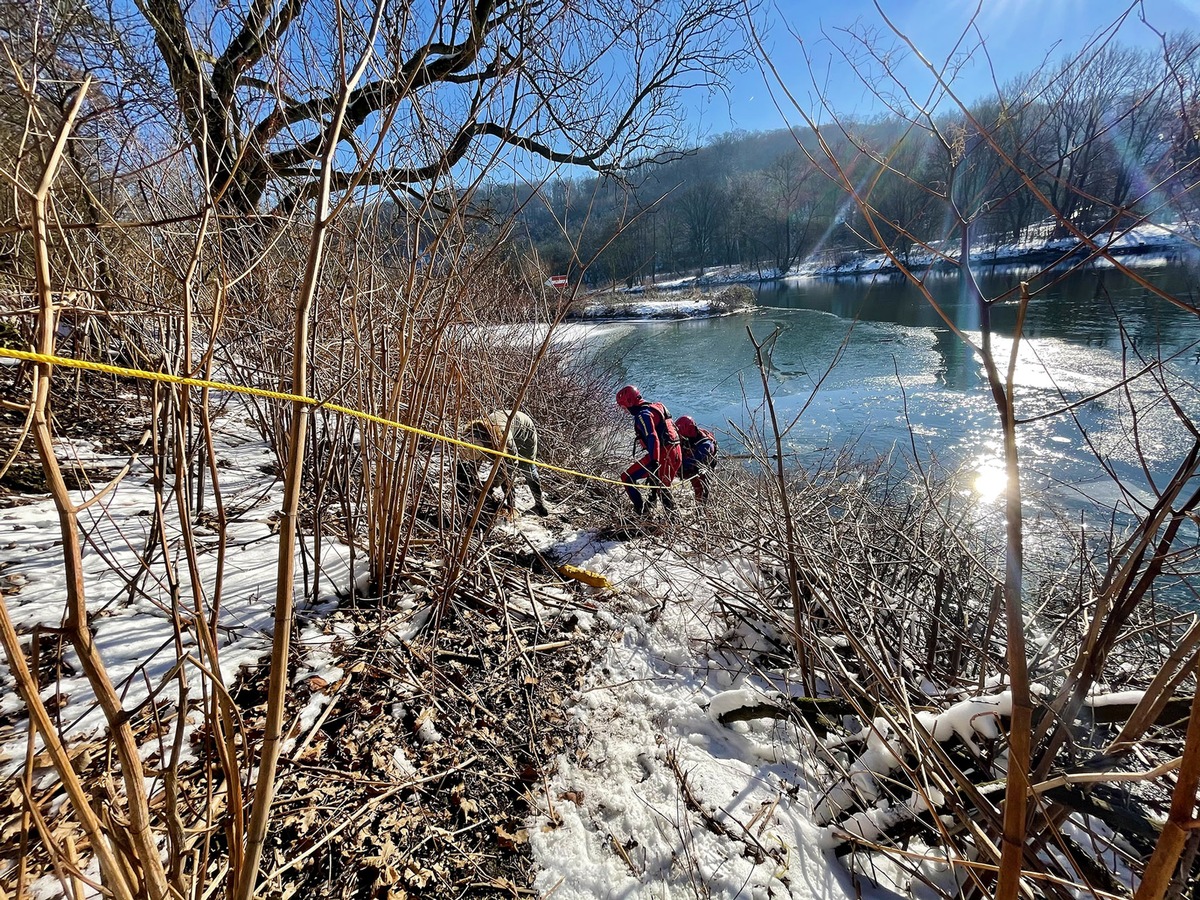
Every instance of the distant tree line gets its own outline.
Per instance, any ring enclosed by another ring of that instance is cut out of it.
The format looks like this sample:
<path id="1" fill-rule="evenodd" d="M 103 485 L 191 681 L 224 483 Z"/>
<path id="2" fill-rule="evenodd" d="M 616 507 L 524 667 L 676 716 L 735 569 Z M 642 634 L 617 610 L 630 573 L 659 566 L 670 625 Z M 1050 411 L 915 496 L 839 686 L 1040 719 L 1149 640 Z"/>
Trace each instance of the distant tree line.
<path id="1" fill-rule="evenodd" d="M 1111 43 L 1090 56 L 1082 55 L 1013 79 L 971 106 L 969 115 L 946 113 L 938 129 L 951 145 L 939 147 L 928 129 L 914 127 L 902 111 L 865 120 L 841 120 L 834 126 L 724 135 L 691 153 L 629 173 L 486 185 L 476 197 L 499 219 L 517 221 L 512 243 L 519 253 L 532 253 L 546 272 L 569 273 L 590 283 L 640 283 L 712 266 L 737 265 L 765 272 L 786 270 L 816 253 L 826 262 L 875 248 L 878 242 L 863 226 L 861 212 L 832 180 L 830 156 L 859 186 L 883 231 L 883 241 L 906 254 L 946 238 L 942 199 L 953 167 L 956 201 L 976 209 L 976 244 L 1067 236 L 1063 222 L 1048 222 L 1034 191 L 1039 191 L 1076 227 L 1088 233 L 1125 229 L 1143 221 L 1167 221 L 1187 215 L 1196 206 L 1190 195 L 1200 160 L 1200 45 L 1195 33 L 1166 36 L 1158 49 L 1134 48 Z"/>

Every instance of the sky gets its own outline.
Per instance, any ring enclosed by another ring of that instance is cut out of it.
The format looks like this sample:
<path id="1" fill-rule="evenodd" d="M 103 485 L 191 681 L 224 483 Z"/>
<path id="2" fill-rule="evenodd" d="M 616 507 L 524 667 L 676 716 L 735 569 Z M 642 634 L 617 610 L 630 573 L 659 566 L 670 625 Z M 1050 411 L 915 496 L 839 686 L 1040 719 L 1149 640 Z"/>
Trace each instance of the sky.
<path id="1" fill-rule="evenodd" d="M 972 0 L 878 0 L 883 12 L 932 62 L 943 63 L 978 9 L 977 25 L 999 82 L 1037 68 L 1046 58 L 1053 62 L 1082 48 L 1087 41 L 1123 17 L 1116 40 L 1129 46 L 1158 46 L 1160 39 L 1154 31 L 1200 30 L 1200 0 Z M 794 96 L 807 105 L 816 94 L 801 50 L 802 46 L 821 74 L 822 90 L 839 113 L 869 115 L 879 108 L 871 93 L 853 74 L 835 49 L 834 42 L 846 44 L 846 29 L 856 25 L 874 30 L 889 43 L 899 45 L 871 0 L 768 0 L 760 17 L 762 44 Z M 696 101 L 696 125 L 702 134 L 709 137 L 735 130 L 756 131 L 783 127 L 785 120 L 758 65 L 734 76 L 730 94 Z M 962 98 L 971 101 L 993 93 L 990 68 L 981 54 L 976 54 L 956 79 Z M 916 73 L 915 61 L 899 61 L 900 73 Z M 964 46 L 978 45 L 976 34 Z M 794 110 L 787 120 L 798 121 Z"/>

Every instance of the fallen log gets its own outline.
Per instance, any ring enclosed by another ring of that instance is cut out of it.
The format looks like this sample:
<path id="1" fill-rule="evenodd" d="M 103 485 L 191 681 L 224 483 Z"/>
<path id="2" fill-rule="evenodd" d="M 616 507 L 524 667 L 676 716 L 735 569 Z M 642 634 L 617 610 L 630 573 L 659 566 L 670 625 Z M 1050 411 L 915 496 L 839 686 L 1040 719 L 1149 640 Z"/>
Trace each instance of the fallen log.
<path id="1" fill-rule="evenodd" d="M 1155 777 L 1165 772 L 1171 763 L 1145 773 L 1130 773 L 1116 768 L 1123 756 L 1097 756 L 1084 765 L 1058 772 L 1053 778 L 1033 788 L 1039 796 L 1105 823 L 1112 831 L 1125 837 L 1140 854 L 1151 853 L 1161 831 L 1148 810 L 1110 783 Z M 855 782 L 845 777 L 840 784 L 845 805 L 833 804 L 827 833 L 831 848 L 840 856 L 857 846 L 902 839 L 933 827 L 930 811 L 917 808 L 905 810 L 904 789 L 893 772 L 873 773 L 888 783 L 889 807 L 877 808 L 871 796 L 861 796 L 862 771 Z M 869 700 L 859 707 L 841 698 L 785 697 L 765 698 L 747 691 L 730 691 L 712 699 L 709 715 L 722 724 L 765 718 L 800 720 L 821 737 L 842 728 L 842 716 L 854 716 L 859 722 L 881 708 Z M 935 735 L 940 747 L 957 735 L 968 758 L 946 746 L 949 755 L 941 762 L 960 768 L 962 781 L 985 792 L 994 782 L 971 739 L 997 739 L 1003 735 L 1007 709 L 999 698 L 975 698 L 974 705 L 995 702 L 995 709 L 981 721 L 979 712 L 970 719 L 974 732 L 964 735 L 961 723 L 945 722 L 946 735 Z M 1079 726 L 1089 729 L 1096 723 L 1115 724 L 1127 720 L 1137 707 L 1138 695 L 1130 694 L 1129 699 L 1084 706 Z M 1159 717 L 1160 724 L 1174 725 L 1193 700 L 1189 697 L 1173 697 Z M 863 729 L 861 736 L 848 735 L 840 745 L 864 744 L 874 729 Z M 893 749 L 897 758 L 911 756 L 898 745 Z M 926 721 L 922 723 L 932 736 L 939 728 Z M 977 807 L 959 791 L 959 801 Z M 885 742 L 891 742 L 885 726 L 880 724 Z M 972 706 L 972 701 L 962 701 L 955 706 Z M 956 719 L 951 706 L 947 720 Z"/>
<path id="2" fill-rule="evenodd" d="M 870 698 L 857 698 L 854 703 L 838 698 L 790 697 L 773 701 L 767 700 L 722 711 L 715 719 L 722 724 L 764 718 L 786 719 L 800 717 L 820 735 L 826 734 L 831 726 L 842 727 L 838 719 L 843 716 L 874 717 L 880 706 Z M 1114 725 L 1127 721 L 1137 707 L 1137 700 L 1084 706 L 1079 726 Z M 1192 701 L 1191 696 L 1176 696 L 1166 703 L 1155 724 L 1165 727 L 1186 723 Z"/>

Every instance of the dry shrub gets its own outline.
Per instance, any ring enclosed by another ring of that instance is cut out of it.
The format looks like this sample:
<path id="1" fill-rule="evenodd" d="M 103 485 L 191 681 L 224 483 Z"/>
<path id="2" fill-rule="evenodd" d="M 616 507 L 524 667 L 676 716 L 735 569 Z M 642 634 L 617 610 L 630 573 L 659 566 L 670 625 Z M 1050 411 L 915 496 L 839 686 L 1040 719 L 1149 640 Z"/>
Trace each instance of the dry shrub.
<path id="1" fill-rule="evenodd" d="M 364 208 L 353 226 L 336 232 L 316 309 L 312 349 L 314 396 L 428 433 L 457 436 L 463 424 L 492 410 L 522 408 L 539 424 L 541 458 L 561 465 L 590 467 L 584 454 L 612 425 L 614 410 L 598 398 L 611 395 L 611 378 L 594 365 L 578 343 L 547 336 L 562 311 L 557 297 L 522 279 L 495 251 L 488 233 L 464 231 L 451 216 L 414 217 L 406 231 L 421 234 L 420 253 L 396 246 L 391 230 L 377 227 L 380 210 Z M 307 468 L 311 531 L 318 520 L 363 548 L 369 567 L 370 590 L 379 597 L 399 588 L 413 544 L 440 547 L 440 556 L 458 558 L 469 539 L 472 511 L 461 509 L 451 487 L 455 450 L 450 446 L 380 422 L 354 420 L 319 409 L 315 411 Z M 275 373 L 288 371 L 290 351 L 265 325 L 279 310 L 269 303 L 263 312 L 251 306 L 236 334 L 241 379 L 287 387 Z M 258 421 L 265 438 L 285 432 L 289 411 L 274 403 L 258 405 Z M 264 290 L 279 294 L 292 277 L 282 264 Z"/>
<path id="2" fill-rule="evenodd" d="M 803 700 L 766 713 L 794 719 L 813 736 L 806 743 L 818 819 L 835 851 L 855 873 L 902 890 L 930 876 L 920 859 L 979 859 L 993 864 L 998 825 L 991 799 L 1006 777 L 1008 717 L 988 713 L 985 701 L 972 721 L 982 723 L 969 741 L 956 734 L 934 739 L 923 716 L 945 714 L 960 702 L 996 694 L 1007 687 L 1006 628 L 996 562 L 1003 557 L 1002 522 L 956 490 L 953 473 L 922 471 L 842 453 L 828 456 L 808 469 L 789 468 L 787 481 L 800 571 L 802 643 L 816 692 L 805 692 L 796 660 L 793 603 L 786 576 L 788 553 L 776 479 L 767 460 L 718 471 L 717 499 L 691 537 L 700 552 L 722 560 L 733 550 L 758 559 L 763 573 L 758 589 L 720 597 L 727 632 L 721 647 L 741 654 L 748 669 Z M 1026 864 L 1052 896 L 1065 897 L 1087 883 L 1118 893 L 1128 890 L 1129 869 L 1137 873 L 1153 846 L 1170 799 L 1170 779 L 1143 777 L 1146 770 L 1165 764 L 1185 745 L 1181 724 L 1195 689 L 1194 658 L 1200 627 L 1181 605 L 1178 580 L 1164 606 L 1136 608 L 1105 657 L 1085 667 L 1095 643 L 1096 600 L 1113 574 L 1114 535 L 1100 535 L 1087 545 L 1077 531 L 1043 535 L 1026 560 L 1029 632 L 1037 638 L 1029 669 L 1037 690 L 1035 761 L 1060 776 L 1039 789 L 1040 811 Z M 1086 693 L 1134 690 L 1145 693 L 1082 712 L 1054 710 L 1055 697 L 1076 692 L 1082 682 Z M 870 743 L 887 741 L 899 764 L 885 775 L 872 775 Z M 988 875 L 964 866 L 956 871 L 960 882 L 988 890 Z M 735 636 L 749 633 L 760 638 L 740 645 Z M 938 817 L 913 798 L 928 798 Z"/>

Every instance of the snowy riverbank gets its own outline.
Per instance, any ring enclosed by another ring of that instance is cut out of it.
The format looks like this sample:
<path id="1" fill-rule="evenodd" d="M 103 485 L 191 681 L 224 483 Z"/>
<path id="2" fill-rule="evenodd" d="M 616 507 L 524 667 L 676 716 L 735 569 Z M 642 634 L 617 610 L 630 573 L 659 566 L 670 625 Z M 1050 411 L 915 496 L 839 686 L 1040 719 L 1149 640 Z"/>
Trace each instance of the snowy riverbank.
<path id="1" fill-rule="evenodd" d="M 663 319 L 708 318 L 735 314 L 753 307 L 755 303 L 754 293 L 743 285 L 731 284 L 718 291 L 702 291 L 693 287 L 663 288 L 664 293 L 605 292 L 589 295 L 570 317 L 574 320 L 607 321 L 630 319 Z"/>
<path id="2" fill-rule="evenodd" d="M 712 301 L 711 289 L 738 284 L 762 284 L 785 279 L 863 277 L 899 274 L 900 270 L 888 255 L 862 250 L 819 253 L 784 271 L 770 267 L 727 266 L 709 267 L 694 275 L 658 279 L 652 284 L 618 288 L 589 295 L 579 318 L 683 318 L 728 314 Z M 1029 267 L 1038 269 L 1085 265 L 1112 266 L 1109 255 L 1129 267 L 1161 265 L 1195 251 L 1200 233 L 1188 224 L 1146 225 L 1122 231 L 1092 235 L 1093 246 L 1072 238 L 1050 238 L 1047 233 L 1017 241 L 981 241 L 969 256 L 973 265 L 984 267 Z M 941 270 L 952 271 L 960 254 L 957 245 L 942 243 L 930 249 L 915 247 L 902 258 L 911 271 Z"/>
<path id="3" fill-rule="evenodd" d="M 793 653 L 791 601 L 781 588 L 778 550 L 769 534 L 741 542 L 715 530 L 732 522 L 741 534 L 752 520 L 744 509 L 724 524 L 695 508 L 683 490 L 679 516 L 630 522 L 623 496 L 593 496 L 559 478 L 547 477 L 554 514 L 498 523 L 466 580 L 486 569 L 467 591 L 461 582 L 437 629 L 426 629 L 440 596 L 430 581 L 447 562 L 432 549 L 410 559 L 409 592 L 362 605 L 346 603 L 348 548 L 328 539 L 318 602 L 301 610 L 287 733 L 286 795 L 273 836 L 291 853 L 288 828 L 301 827 L 308 849 L 347 836 L 298 872 L 307 856 L 277 856 L 266 884 L 294 891 L 333 869 L 369 872 L 365 887 L 446 889 L 475 873 L 482 852 L 509 865 L 493 881 L 524 891 L 514 859 L 534 864 L 528 881 L 541 896 L 567 900 L 690 896 L 700 885 L 709 898 L 832 900 L 958 889 L 970 868 L 927 822 L 957 814 L 950 787 L 907 778 L 928 741 L 971 755 L 991 785 L 1007 765 L 1003 726 L 1012 704 L 1004 682 L 989 670 L 973 680 L 940 684 L 915 671 L 888 684 L 912 703 L 847 706 L 832 685 L 872 677 L 849 654 L 850 624 L 838 621 L 858 587 L 828 582 L 830 601 L 806 651 L 827 660 L 805 674 Z M 200 762 L 206 734 L 198 690 L 182 703 L 177 675 L 200 681 L 191 663 L 198 655 L 154 553 L 152 472 L 140 467 L 88 513 L 85 581 L 96 640 L 127 707 L 156 716 L 154 729 L 138 733 L 156 798 L 165 746 L 185 747 L 184 761 Z M 218 534 L 205 516 L 197 526 L 197 585 L 221 592 L 221 673 L 233 692 L 259 679 L 269 649 L 279 487 L 270 453 L 233 402 L 216 424 L 218 464 L 230 519 L 224 530 L 223 576 L 215 570 Z M 9 537 L 0 584 L 21 634 L 53 631 L 61 617 L 63 588 L 57 517 L 49 499 L 31 497 L 0 512 Z M 71 745 L 102 756 L 106 727 L 69 648 L 42 691 Z M 933 603 L 928 583 L 903 581 L 871 593 L 855 615 L 916 615 Z M 3 771 L 10 775 L 25 759 L 25 722 L 4 668 Z M 873 850 L 915 824 L 903 847 L 923 861 L 913 866 Z M 590 588 L 557 576 L 563 562 L 603 575 L 609 587 Z M 120 463 L 78 440 L 60 444 L 62 452 Z M 1132 708 L 1143 695 L 1136 691 L 1104 696 L 1093 704 Z M 37 896 L 56 896 L 59 879 L 47 870 L 33 887 Z M 448 645 L 424 644 L 429 631 L 448 632 L 456 619 L 462 629 Z M 841 703 L 809 721 L 796 704 Z M 865 498 L 834 482 L 839 509 Z M 1073 813 L 1065 826 L 1084 834 L 1088 817 Z M 754 492 L 724 481 L 729 501 Z M 53 789 L 53 773 L 38 769 L 39 790 Z M 252 733 L 260 710 L 248 704 L 243 713 Z M 964 605 L 972 620 L 985 621 L 983 605 Z M 169 542 L 179 539 L 179 523 L 167 517 Z M 517 504 L 527 511 L 533 498 L 521 487 Z M 823 524 L 830 530 L 855 517 L 842 515 Z M 482 850 L 462 851 L 468 831 Z"/>
<path id="4" fill-rule="evenodd" d="M 1193 226 L 1183 224 L 1163 225 L 1146 224 L 1125 230 L 1090 235 L 1090 244 L 1072 237 L 1060 238 L 1038 236 L 1016 241 L 979 241 L 969 256 L 973 266 L 1032 266 L 1047 268 L 1084 265 L 1112 266 L 1113 262 L 1104 256 L 1112 256 L 1126 266 L 1155 265 L 1194 251 L 1200 234 Z M 807 261 L 789 271 L 788 277 L 832 277 L 895 274 L 901 271 L 886 254 L 857 251 L 838 261 Z M 958 245 L 942 241 L 929 249 L 915 247 L 901 258 L 908 268 L 917 272 L 930 269 L 952 269 L 957 266 L 960 253 Z"/>
<path id="5" fill-rule="evenodd" d="M 158 541 L 174 546 L 184 535 L 173 505 L 161 506 L 166 539 L 157 538 L 153 471 L 143 458 L 105 499 L 81 513 L 81 526 L 87 537 L 83 556 L 85 587 L 94 639 L 111 679 L 130 710 L 151 702 L 165 718 L 173 718 L 182 676 L 198 691 L 199 672 L 181 660 L 204 658 L 188 626 L 194 612 L 190 597 L 180 609 L 169 579 L 152 567 Z M 222 468 L 222 500 L 231 514 L 221 534 L 211 512 L 189 526 L 196 543 L 195 583 L 215 589 L 220 570 L 218 648 L 222 682 L 232 684 L 243 670 L 256 667 L 269 650 L 273 623 L 271 609 L 278 547 L 276 537 L 283 485 L 267 472 L 274 470 L 274 454 L 240 415 L 225 415 L 216 434 L 217 465 Z M 59 524 L 53 502 L 45 497 L 0 508 L 0 550 L 0 588 L 18 633 L 52 632 L 62 624 L 66 589 Z M 314 604 L 300 598 L 300 664 L 296 674 L 297 683 L 316 674 L 332 682 L 341 672 L 331 669 L 330 637 L 312 625 L 337 607 L 336 587 L 349 582 L 346 545 L 326 540 L 321 553 L 318 599 Z M 91 743 L 105 732 L 105 719 L 73 648 L 63 648 L 61 669 L 44 696 L 55 711 L 67 738 Z M 11 777 L 25 757 L 26 732 L 21 714 L 23 706 L 6 665 L 1 668 L 0 719 L 9 723 L 0 729 L 0 777 Z M 85 440 L 58 441 L 59 455 L 83 465 L 120 469 L 128 460 Z M 183 718 L 185 759 L 192 759 L 195 718 Z M 297 552 L 297 566 L 314 566 L 310 548 Z M 311 724 L 320 707 L 320 700 L 299 720 Z M 187 561 L 171 560 L 185 580 Z M 91 492 L 75 492 L 76 501 L 83 504 Z M 205 502 L 211 511 L 215 502 L 209 486 Z"/>

